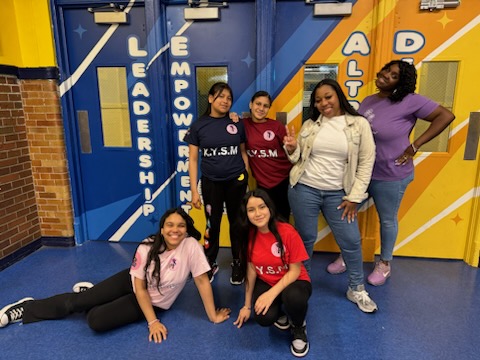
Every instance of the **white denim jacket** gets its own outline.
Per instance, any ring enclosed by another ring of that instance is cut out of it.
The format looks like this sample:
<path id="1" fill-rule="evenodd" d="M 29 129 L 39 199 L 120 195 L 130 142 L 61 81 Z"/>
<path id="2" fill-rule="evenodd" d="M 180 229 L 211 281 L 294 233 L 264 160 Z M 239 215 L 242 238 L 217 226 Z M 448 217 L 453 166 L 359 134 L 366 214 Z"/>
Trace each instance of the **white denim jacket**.
<path id="1" fill-rule="evenodd" d="M 354 116 L 347 113 L 345 116 L 347 125 L 344 130 L 348 144 L 348 157 L 343 178 L 343 187 L 346 194 L 343 199 L 351 202 L 360 203 L 368 197 L 367 190 L 371 178 L 375 157 L 375 145 L 370 125 L 366 119 L 361 116 Z M 297 147 L 291 155 L 286 151 L 288 158 L 294 165 L 291 170 L 289 180 L 292 187 L 297 184 L 304 171 L 309 159 L 314 140 L 319 130 L 322 119 L 322 114 L 317 121 L 308 120 L 303 124 L 297 139 Z"/>

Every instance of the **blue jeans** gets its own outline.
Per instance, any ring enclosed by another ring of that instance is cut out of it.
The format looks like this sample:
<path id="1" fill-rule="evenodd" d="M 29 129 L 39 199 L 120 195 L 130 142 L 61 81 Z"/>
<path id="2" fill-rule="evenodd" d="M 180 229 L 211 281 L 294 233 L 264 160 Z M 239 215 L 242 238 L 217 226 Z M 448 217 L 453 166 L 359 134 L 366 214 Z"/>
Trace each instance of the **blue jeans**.
<path id="1" fill-rule="evenodd" d="M 398 231 L 398 211 L 407 186 L 413 179 L 413 173 L 402 180 L 395 181 L 371 180 L 368 190 L 369 195 L 373 198 L 380 221 L 381 247 L 381 252 L 380 259 L 386 261 L 391 261 L 393 257 L 393 251 L 395 243 L 397 239 Z"/>
<path id="2" fill-rule="evenodd" d="M 336 209 L 343 202 L 342 198 L 345 194 L 344 190 L 330 191 L 319 190 L 302 184 L 298 184 L 289 188 L 288 195 L 293 214 L 295 221 L 295 225 L 304 243 L 308 254 L 311 260 L 314 245 L 317 239 L 318 231 L 318 216 L 321 211 L 334 236 L 337 243 L 341 250 L 346 265 L 349 278 L 349 286 L 354 289 L 359 285 L 364 284 L 363 275 L 363 263 L 361 243 L 361 238 L 357 222 L 348 223 L 346 218 L 341 220 L 343 209 Z M 310 273 L 310 259 L 304 262 L 306 268 Z"/>

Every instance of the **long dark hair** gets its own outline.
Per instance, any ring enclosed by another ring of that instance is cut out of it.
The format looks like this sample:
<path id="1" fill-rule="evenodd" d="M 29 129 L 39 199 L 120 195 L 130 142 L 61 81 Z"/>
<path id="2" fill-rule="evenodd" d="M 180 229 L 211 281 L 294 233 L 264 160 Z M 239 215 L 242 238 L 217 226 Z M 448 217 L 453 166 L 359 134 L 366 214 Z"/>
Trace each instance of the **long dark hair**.
<path id="1" fill-rule="evenodd" d="M 223 82 L 218 82 L 214 84 L 213 84 L 210 89 L 208 95 L 213 95 L 215 101 L 221 93 L 225 90 L 229 91 L 232 99 L 232 104 L 233 102 L 233 92 L 229 85 L 227 83 Z M 206 116 L 210 115 L 211 111 L 211 104 L 212 103 L 208 102 L 207 108 L 204 114 L 202 115 Z"/>
<path id="2" fill-rule="evenodd" d="M 167 218 L 171 215 L 175 213 L 181 216 L 186 221 L 186 227 L 187 237 L 192 237 L 197 240 L 201 240 L 201 233 L 195 228 L 193 219 L 181 208 L 172 208 L 166 211 L 160 219 L 159 230 L 156 234 L 149 236 L 149 239 L 141 244 L 150 246 L 144 270 L 147 275 L 146 278 L 147 283 L 156 283 L 157 288 L 160 292 L 160 260 L 159 255 L 167 250 L 167 245 L 161 231 Z M 155 265 L 151 278 L 148 277 L 147 270 L 152 261 Z"/>
<path id="3" fill-rule="evenodd" d="M 254 197 L 262 199 L 270 211 L 270 218 L 268 224 L 268 229 L 274 236 L 277 241 L 277 245 L 280 252 L 283 263 L 286 264 L 283 242 L 278 230 L 277 225 L 278 222 L 286 222 L 277 216 L 275 206 L 268 194 L 263 189 L 256 189 L 246 193 L 242 200 L 240 211 L 240 217 L 242 228 L 242 240 L 240 243 L 240 265 L 242 274 L 246 281 L 248 280 L 246 276 L 248 260 L 250 258 L 249 247 L 252 251 L 256 238 L 258 228 L 249 221 L 247 213 L 247 204 L 250 198 Z"/>
<path id="4" fill-rule="evenodd" d="M 316 121 L 320 115 L 319 111 L 315 105 L 315 97 L 316 92 L 321 86 L 328 85 L 332 87 L 336 93 L 339 100 L 340 109 L 344 112 L 355 116 L 359 116 L 359 114 L 353 107 L 349 102 L 346 97 L 338 82 L 332 79 L 327 79 L 322 80 L 316 85 L 311 94 L 310 101 L 310 106 L 311 120 Z"/>
<path id="5" fill-rule="evenodd" d="M 382 67 L 381 71 L 386 70 L 392 66 L 396 64 L 399 68 L 399 80 L 396 87 L 393 91 L 389 98 L 392 102 L 398 102 L 402 100 L 410 93 L 414 93 L 416 88 L 417 74 L 416 70 L 414 65 L 402 60 L 393 60 L 386 64 Z"/>

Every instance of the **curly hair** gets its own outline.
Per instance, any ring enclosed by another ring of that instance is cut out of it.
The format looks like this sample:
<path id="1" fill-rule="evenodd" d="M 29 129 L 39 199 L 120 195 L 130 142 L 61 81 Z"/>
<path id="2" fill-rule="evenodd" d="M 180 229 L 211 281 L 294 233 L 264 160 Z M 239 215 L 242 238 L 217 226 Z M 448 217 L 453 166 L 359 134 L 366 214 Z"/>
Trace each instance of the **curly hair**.
<path id="1" fill-rule="evenodd" d="M 389 98 L 392 102 L 398 102 L 402 100 L 409 94 L 415 92 L 416 87 L 417 73 L 414 65 L 402 60 L 393 60 L 388 63 L 384 65 L 381 71 L 386 70 L 393 65 L 398 65 L 400 74 L 399 75 L 399 80 L 396 87 L 393 91 Z"/>

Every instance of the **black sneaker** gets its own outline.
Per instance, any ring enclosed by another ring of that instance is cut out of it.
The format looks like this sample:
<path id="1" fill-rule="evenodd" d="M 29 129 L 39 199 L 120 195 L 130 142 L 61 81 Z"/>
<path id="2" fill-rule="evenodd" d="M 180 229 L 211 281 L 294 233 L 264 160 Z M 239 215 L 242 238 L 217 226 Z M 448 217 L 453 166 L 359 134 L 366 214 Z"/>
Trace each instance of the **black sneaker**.
<path id="1" fill-rule="evenodd" d="M 230 279 L 230 283 L 233 285 L 241 285 L 244 281 L 244 279 L 241 273 L 241 271 L 240 260 L 236 259 L 235 258 L 231 264 L 232 270 L 232 274 Z"/>
<path id="2" fill-rule="evenodd" d="M 293 355 L 297 357 L 303 357 L 308 353 L 309 349 L 309 343 L 307 339 L 306 328 L 305 321 L 303 326 L 298 327 L 291 325 L 291 331 L 293 338 L 290 348 Z"/>
<path id="3" fill-rule="evenodd" d="M 75 284 L 72 289 L 74 293 L 78 293 L 83 292 L 94 286 L 92 283 L 88 282 L 79 282 Z"/>
<path id="4" fill-rule="evenodd" d="M 281 330 L 286 330 L 290 328 L 290 323 L 288 318 L 287 315 L 283 314 L 274 322 L 274 326 Z"/>
<path id="5" fill-rule="evenodd" d="M 211 270 L 208 271 L 207 274 L 209 278 L 211 284 L 213 282 L 215 275 L 218 272 L 219 268 L 217 263 L 215 262 L 210 265 L 211 266 Z"/>
<path id="6" fill-rule="evenodd" d="M 24 308 L 24 303 L 28 301 L 35 300 L 30 297 L 26 297 L 14 303 L 10 304 L 6 306 L 0 310 L 0 327 L 4 327 L 12 323 L 18 322 L 22 320 L 23 316 Z"/>

